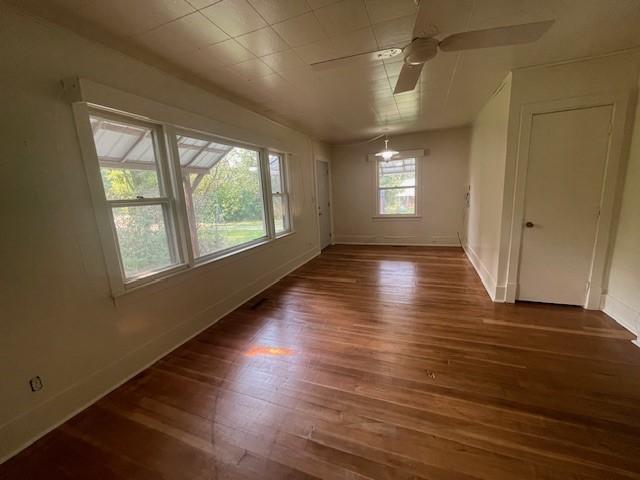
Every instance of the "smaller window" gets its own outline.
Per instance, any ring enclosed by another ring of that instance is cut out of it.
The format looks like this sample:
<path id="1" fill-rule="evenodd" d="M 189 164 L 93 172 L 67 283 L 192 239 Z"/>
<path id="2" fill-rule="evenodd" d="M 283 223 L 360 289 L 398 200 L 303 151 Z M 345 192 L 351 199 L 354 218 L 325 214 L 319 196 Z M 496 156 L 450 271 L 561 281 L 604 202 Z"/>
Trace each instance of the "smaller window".
<path id="1" fill-rule="evenodd" d="M 156 126 L 128 119 L 113 118 L 97 113 L 90 115 L 90 120 L 103 188 L 108 206 L 117 245 L 123 282 L 129 283 L 182 264 L 175 234 L 173 210 L 169 195 L 169 186 L 165 183 L 166 173 L 165 157 L 159 146 L 160 134 Z"/>
<path id="2" fill-rule="evenodd" d="M 376 160 L 377 164 L 377 215 L 416 215 L 416 158 L 405 158 L 396 160 Z"/>
<path id="3" fill-rule="evenodd" d="M 269 166 L 274 222 L 276 236 L 290 231 L 289 197 L 288 192 L 285 171 L 285 163 L 283 154 L 273 153 L 269 153 Z"/>

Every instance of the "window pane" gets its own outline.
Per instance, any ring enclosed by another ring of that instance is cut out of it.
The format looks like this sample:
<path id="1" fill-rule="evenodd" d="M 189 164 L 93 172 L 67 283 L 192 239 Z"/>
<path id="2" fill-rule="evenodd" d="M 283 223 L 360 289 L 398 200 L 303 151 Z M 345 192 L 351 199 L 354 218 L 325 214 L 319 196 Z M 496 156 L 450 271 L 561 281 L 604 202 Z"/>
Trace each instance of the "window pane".
<path id="1" fill-rule="evenodd" d="M 142 197 L 149 198 L 161 196 L 154 143 L 153 131 L 149 128 L 135 124 L 111 120 L 92 115 L 90 119 L 100 166 L 102 180 L 107 200 L 132 199 Z"/>
<path id="2" fill-rule="evenodd" d="M 283 176 L 283 155 L 270 153 L 269 156 L 269 164 L 271 184 L 274 218 L 274 225 L 276 234 L 282 233 L 290 229 L 289 220 L 288 197 L 284 191 L 285 186 Z"/>
<path id="3" fill-rule="evenodd" d="M 281 164 L 281 156 L 277 154 L 269 154 L 269 167 L 270 171 L 271 187 L 272 193 L 282 193 L 283 191 L 282 181 Z"/>
<path id="4" fill-rule="evenodd" d="M 130 206 L 113 208 L 114 223 L 116 228 L 121 257 L 125 275 L 129 279 L 141 276 L 170 266 L 175 263 L 171 254 L 163 209 L 162 205 L 148 205 L 144 206 Z"/>
<path id="5" fill-rule="evenodd" d="M 275 230 L 276 234 L 284 232 L 289 230 L 287 197 L 279 195 L 273 195 L 273 206 L 274 216 Z"/>
<path id="6" fill-rule="evenodd" d="M 402 214 L 415 214 L 415 188 L 396 188 L 392 189 L 379 189 L 380 213 L 383 214 L 399 215 Z"/>
<path id="7" fill-rule="evenodd" d="M 191 149 L 184 146 L 192 140 L 188 137 L 178 137 L 180 160 L 185 187 L 185 194 L 190 226 L 190 231 L 195 256 L 199 257 L 255 240 L 266 236 L 263 195 L 260 168 L 259 153 L 253 150 L 210 142 L 198 145 L 200 152 L 197 156 L 191 155 Z M 190 160 L 185 160 L 188 151 L 190 156 Z"/>
<path id="8" fill-rule="evenodd" d="M 383 161 L 379 161 L 378 165 L 379 183 L 379 187 L 390 187 L 415 186 L 415 159 L 410 158 L 408 159 L 392 160 L 387 162 Z"/>

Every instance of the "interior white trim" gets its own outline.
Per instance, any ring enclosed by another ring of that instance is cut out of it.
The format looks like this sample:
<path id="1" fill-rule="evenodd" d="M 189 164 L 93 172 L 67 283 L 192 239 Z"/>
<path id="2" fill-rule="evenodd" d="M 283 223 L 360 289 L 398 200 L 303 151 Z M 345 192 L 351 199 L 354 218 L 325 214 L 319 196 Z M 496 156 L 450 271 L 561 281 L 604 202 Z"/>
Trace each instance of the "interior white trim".
<path id="1" fill-rule="evenodd" d="M 504 287 L 498 288 L 496 280 L 492 275 L 472 248 L 467 245 L 463 245 L 463 249 L 469 260 L 479 276 L 486 290 L 492 301 L 499 303 L 505 302 L 505 294 L 506 288 Z"/>
<path id="2" fill-rule="evenodd" d="M 633 333 L 636 337 L 640 337 L 640 311 L 636 310 L 610 294 L 606 294 L 602 296 L 602 311 L 614 319 L 618 323 Z M 640 339 L 636 338 L 633 342 L 636 346 L 640 347 Z"/>
<path id="3" fill-rule="evenodd" d="M 506 285 L 496 285 L 495 294 L 493 300 L 494 302 L 499 303 L 506 303 L 507 287 Z"/>
<path id="4" fill-rule="evenodd" d="M 0 463 L 5 461 L 115 389 L 178 347 L 197 335 L 246 302 L 271 286 L 291 272 L 320 254 L 319 248 L 315 247 L 311 249 L 232 293 L 205 310 L 151 340 L 144 345 L 71 386 L 32 409 L 22 412 L 19 416 L 0 426 L 0 437 L 4 440 L 0 444 Z"/>
<path id="5" fill-rule="evenodd" d="M 456 248 L 460 248 L 459 244 L 430 243 L 426 243 L 388 242 L 369 242 L 347 241 L 336 241 L 335 244 L 338 245 L 359 245 L 363 246 L 367 245 L 380 246 L 405 246 L 428 247 L 441 247 Z"/>
<path id="6" fill-rule="evenodd" d="M 374 221 L 381 220 L 396 220 L 400 219 L 409 220 L 413 219 L 418 220 L 422 219 L 423 217 L 422 215 L 412 214 L 405 214 L 407 215 L 399 214 L 391 214 L 387 215 L 383 214 L 378 214 L 371 217 Z"/>
<path id="7" fill-rule="evenodd" d="M 334 244 L 353 245 L 370 245 L 407 246 L 436 246 L 461 247 L 460 243 L 457 237 L 453 236 L 447 236 L 437 235 L 431 236 L 431 242 L 419 241 L 420 235 L 361 235 L 337 234 L 335 240 Z"/>
<path id="8" fill-rule="evenodd" d="M 316 155 L 316 150 L 314 147 L 312 142 L 312 154 L 314 162 L 313 165 L 315 198 L 314 212 L 316 216 L 316 221 L 318 232 L 318 238 L 320 243 L 322 242 L 321 235 L 320 219 L 318 214 L 319 212 L 319 202 L 318 173 L 317 162 L 322 162 L 327 163 L 328 167 L 329 206 L 330 222 L 330 241 L 329 245 L 333 245 L 335 242 L 333 206 L 333 196 L 331 160 Z"/>
<path id="9" fill-rule="evenodd" d="M 614 204 L 619 178 L 619 171 L 626 130 L 625 126 L 628 116 L 630 101 L 630 92 L 607 92 L 600 94 L 555 100 L 523 105 L 520 114 L 520 132 L 518 137 L 516 169 L 514 181 L 513 210 L 508 241 L 500 260 L 506 262 L 506 285 L 517 285 L 521 250 L 527 170 L 532 122 L 534 115 L 538 114 L 608 105 L 613 105 L 612 122 L 602 190 L 602 196 L 600 214 L 594 247 L 590 277 L 590 287 L 586 295 L 584 307 L 588 309 L 599 309 L 605 272 L 605 266 L 613 216 Z M 511 303 L 516 301 L 517 287 L 505 289 L 505 301 Z"/>

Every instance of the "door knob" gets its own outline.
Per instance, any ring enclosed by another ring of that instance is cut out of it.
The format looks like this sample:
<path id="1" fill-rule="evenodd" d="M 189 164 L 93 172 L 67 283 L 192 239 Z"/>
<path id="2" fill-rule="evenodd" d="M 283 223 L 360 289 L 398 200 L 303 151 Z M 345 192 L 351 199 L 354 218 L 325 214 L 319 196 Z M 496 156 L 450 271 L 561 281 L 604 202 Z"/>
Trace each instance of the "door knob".
<path id="1" fill-rule="evenodd" d="M 525 224 L 525 225 L 527 228 L 531 228 L 534 227 L 534 223 L 529 221 L 528 220 Z"/>

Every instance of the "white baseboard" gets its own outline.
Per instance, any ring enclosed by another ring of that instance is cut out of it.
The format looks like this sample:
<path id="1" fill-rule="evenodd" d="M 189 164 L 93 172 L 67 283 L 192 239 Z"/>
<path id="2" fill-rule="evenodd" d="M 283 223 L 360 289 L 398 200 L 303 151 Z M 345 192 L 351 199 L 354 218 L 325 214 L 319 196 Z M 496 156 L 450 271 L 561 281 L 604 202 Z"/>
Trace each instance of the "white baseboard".
<path id="1" fill-rule="evenodd" d="M 352 245 L 367 246 L 365 245 L 374 246 L 402 246 L 443 247 L 455 247 L 460 248 L 459 244 L 426 243 L 409 243 L 401 242 L 403 243 L 393 242 L 358 242 L 336 241 L 333 245 Z"/>
<path id="2" fill-rule="evenodd" d="M 500 286 L 496 285 L 495 290 L 494 299 L 493 297 L 494 302 L 503 303 L 506 301 L 507 291 L 507 287 L 505 286 Z"/>
<path id="3" fill-rule="evenodd" d="M 492 301 L 501 303 L 505 301 L 507 287 L 498 287 L 496 281 L 484 265 L 480 259 L 475 253 L 472 248 L 467 245 L 463 245 L 463 248 L 472 265 L 478 274 L 484 286 Z"/>
<path id="4" fill-rule="evenodd" d="M 194 317 L 176 326 L 111 364 L 80 381 L 41 404 L 0 426 L 0 463 L 5 461 L 130 379 L 240 306 L 277 282 L 292 271 L 319 255 L 319 250 L 315 247 L 234 292 Z"/>
<path id="5" fill-rule="evenodd" d="M 602 311 L 611 317 L 617 322 L 638 337 L 640 337 L 640 311 L 636 310 L 610 294 L 605 294 L 602 299 Z M 640 340 L 636 339 L 633 343 L 640 347 Z"/>
<path id="6" fill-rule="evenodd" d="M 336 234 L 334 240 L 334 244 L 351 245 L 373 245 L 377 246 L 384 245 L 401 246 L 399 245 L 414 246 L 453 246 L 460 247 L 460 243 L 457 236 L 436 235 L 388 235 L 384 234 L 368 235 Z"/>
<path id="7" fill-rule="evenodd" d="M 515 303 L 517 294 L 517 290 L 518 284 L 516 283 L 507 283 L 505 287 L 505 297 L 504 302 L 507 303 Z"/>

